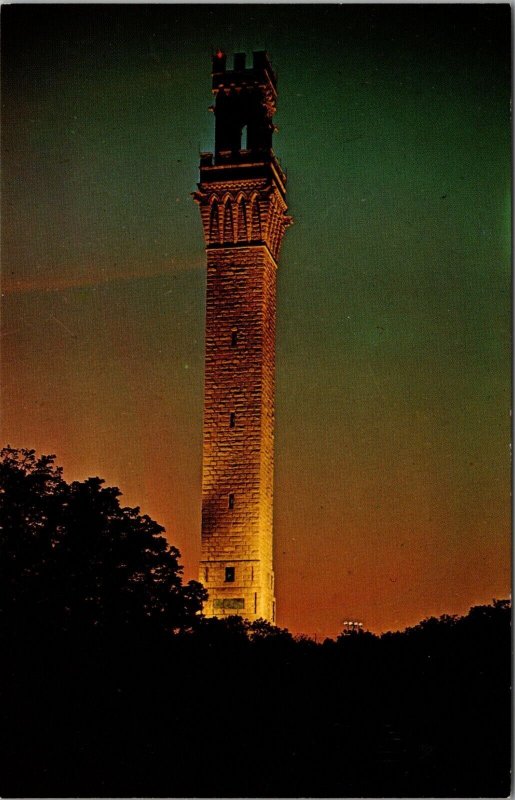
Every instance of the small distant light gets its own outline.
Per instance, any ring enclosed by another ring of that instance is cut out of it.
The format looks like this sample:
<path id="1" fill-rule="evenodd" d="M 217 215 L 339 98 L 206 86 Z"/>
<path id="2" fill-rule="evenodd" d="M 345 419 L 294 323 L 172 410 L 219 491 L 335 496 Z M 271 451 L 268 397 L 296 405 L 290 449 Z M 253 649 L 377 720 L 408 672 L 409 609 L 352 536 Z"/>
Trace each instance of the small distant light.
<path id="1" fill-rule="evenodd" d="M 219 60 L 220 59 L 224 56 L 224 52 L 219 49 L 218 51 L 217 49 L 216 56 Z"/>

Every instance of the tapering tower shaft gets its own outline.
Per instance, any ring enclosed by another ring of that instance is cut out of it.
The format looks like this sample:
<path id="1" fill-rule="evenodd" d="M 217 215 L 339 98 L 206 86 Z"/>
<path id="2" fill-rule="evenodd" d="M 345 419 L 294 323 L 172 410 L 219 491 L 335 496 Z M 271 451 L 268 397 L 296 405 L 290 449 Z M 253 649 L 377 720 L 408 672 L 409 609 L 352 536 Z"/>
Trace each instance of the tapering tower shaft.
<path id="1" fill-rule="evenodd" d="M 273 503 L 276 277 L 278 254 L 284 230 L 290 222 L 285 201 L 285 177 L 271 148 L 276 95 L 276 79 L 265 53 L 254 53 L 253 66 L 246 70 L 244 54 L 234 56 L 234 70 L 226 70 L 224 53 L 213 56 L 213 92 L 216 98 L 214 109 L 216 121 L 215 152 L 201 155 L 200 180 L 195 197 L 200 207 L 207 252 L 206 338 L 202 506 L 202 549 L 199 578 L 210 593 L 205 612 L 208 616 L 238 614 L 252 620 L 260 617 L 275 622 L 273 555 Z M 246 142 L 241 141 L 246 129 Z"/>

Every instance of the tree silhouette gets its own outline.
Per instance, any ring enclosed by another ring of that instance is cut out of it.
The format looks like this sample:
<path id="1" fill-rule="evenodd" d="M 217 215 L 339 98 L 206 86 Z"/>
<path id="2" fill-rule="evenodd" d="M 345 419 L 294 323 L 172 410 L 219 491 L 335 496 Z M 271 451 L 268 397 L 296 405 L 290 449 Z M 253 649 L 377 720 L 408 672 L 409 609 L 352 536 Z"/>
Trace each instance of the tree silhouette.
<path id="1" fill-rule="evenodd" d="M 104 486 L 104 481 L 96 477 L 68 484 L 63 478 L 62 469 L 54 465 L 55 456 L 36 456 L 35 451 L 7 447 L 0 452 L 0 514 L 3 521 L 0 538 L 0 556 L 3 572 L 0 607 L 3 630 L 19 636 L 30 631 L 78 632 L 148 626 L 170 630 L 187 628 L 195 624 L 205 598 L 205 590 L 196 582 L 182 583 L 179 551 L 162 536 L 164 529 L 137 508 L 120 507 L 118 488 Z"/>

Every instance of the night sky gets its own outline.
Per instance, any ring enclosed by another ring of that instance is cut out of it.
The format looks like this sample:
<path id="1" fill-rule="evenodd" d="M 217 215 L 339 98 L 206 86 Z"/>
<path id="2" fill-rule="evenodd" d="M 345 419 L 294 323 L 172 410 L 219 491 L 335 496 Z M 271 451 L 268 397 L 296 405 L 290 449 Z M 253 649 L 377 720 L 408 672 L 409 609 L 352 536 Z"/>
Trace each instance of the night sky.
<path id="1" fill-rule="evenodd" d="M 199 151 L 213 150 L 209 56 L 218 46 L 229 52 L 267 49 L 280 78 L 275 150 L 288 174 L 288 197 L 295 224 L 286 234 L 278 274 L 275 532 L 275 562 L 278 623 L 297 633 L 335 635 L 350 616 L 374 631 L 402 628 L 432 614 L 464 613 L 470 605 L 508 595 L 510 575 L 510 246 L 511 200 L 509 5 L 466 6 L 3 6 L 3 385 L 2 443 L 55 454 L 68 481 L 98 474 L 122 489 L 125 504 L 136 505 L 166 527 L 169 540 L 180 548 L 187 578 L 196 577 L 200 548 L 205 260 L 199 212 L 191 197 L 198 178 Z"/>

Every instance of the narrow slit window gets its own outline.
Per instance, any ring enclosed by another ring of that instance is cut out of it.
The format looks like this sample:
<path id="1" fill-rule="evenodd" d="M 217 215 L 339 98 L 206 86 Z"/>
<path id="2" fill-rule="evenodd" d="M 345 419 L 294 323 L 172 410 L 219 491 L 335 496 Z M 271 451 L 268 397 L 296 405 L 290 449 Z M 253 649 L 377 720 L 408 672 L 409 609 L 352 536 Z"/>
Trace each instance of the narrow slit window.
<path id="1" fill-rule="evenodd" d="M 209 568 L 207 567 L 205 567 L 204 574 L 205 572 L 204 578 L 206 583 L 208 582 L 209 578 Z"/>
<path id="2" fill-rule="evenodd" d="M 256 615 L 257 611 L 257 593 L 254 593 L 254 612 Z"/>
<path id="3" fill-rule="evenodd" d="M 235 422 L 236 416 L 235 412 L 231 412 L 230 415 L 230 419 L 229 426 L 230 428 L 234 428 L 235 426 Z"/>
<path id="4" fill-rule="evenodd" d="M 235 568 L 233 567 L 226 567 L 225 570 L 225 582 L 234 582 L 235 580 Z"/>
<path id="5" fill-rule="evenodd" d="M 228 508 L 232 510 L 234 508 L 235 500 L 235 496 L 232 492 L 228 497 Z"/>
<path id="6" fill-rule="evenodd" d="M 236 330 L 232 330 L 231 335 L 231 347 L 237 347 L 238 339 L 238 331 Z"/>

